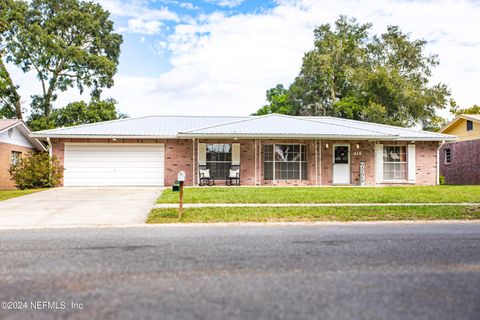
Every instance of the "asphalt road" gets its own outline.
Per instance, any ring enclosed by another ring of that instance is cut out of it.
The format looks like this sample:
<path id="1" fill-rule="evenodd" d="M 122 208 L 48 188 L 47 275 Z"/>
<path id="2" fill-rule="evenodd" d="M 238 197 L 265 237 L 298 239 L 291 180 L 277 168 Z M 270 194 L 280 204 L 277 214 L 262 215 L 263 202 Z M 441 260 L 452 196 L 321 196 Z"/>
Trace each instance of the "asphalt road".
<path id="1" fill-rule="evenodd" d="M 237 226 L 71 229 L 0 231 L 0 301 L 24 302 L 23 310 L 0 310 L 0 319 L 273 319 L 480 319 L 480 224 L 379 224 L 372 225 L 298 226 Z"/>

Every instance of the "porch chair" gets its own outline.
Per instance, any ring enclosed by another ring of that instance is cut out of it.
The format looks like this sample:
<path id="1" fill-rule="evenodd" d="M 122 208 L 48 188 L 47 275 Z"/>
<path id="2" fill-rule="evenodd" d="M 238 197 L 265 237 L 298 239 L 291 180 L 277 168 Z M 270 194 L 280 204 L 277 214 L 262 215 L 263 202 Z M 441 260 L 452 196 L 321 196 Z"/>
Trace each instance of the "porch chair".
<path id="1" fill-rule="evenodd" d="M 226 185 L 235 185 L 240 186 L 240 165 L 232 165 L 228 173 L 228 175 L 226 181 Z"/>
<path id="2" fill-rule="evenodd" d="M 199 185 L 202 186 L 206 185 L 211 186 L 215 185 L 215 181 L 213 177 L 212 177 L 210 173 L 210 169 L 207 169 L 206 165 L 199 165 Z"/>

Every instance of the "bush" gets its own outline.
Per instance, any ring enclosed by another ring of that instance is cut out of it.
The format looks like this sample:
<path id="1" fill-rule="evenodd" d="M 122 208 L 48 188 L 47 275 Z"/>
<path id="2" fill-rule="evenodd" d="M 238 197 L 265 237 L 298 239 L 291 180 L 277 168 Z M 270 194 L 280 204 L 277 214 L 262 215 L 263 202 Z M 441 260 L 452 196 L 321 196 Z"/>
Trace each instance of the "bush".
<path id="1" fill-rule="evenodd" d="M 441 185 L 445 185 L 446 180 L 445 182 L 445 176 L 441 175 L 439 177 L 439 184 Z"/>
<path id="2" fill-rule="evenodd" d="M 59 160 L 55 157 L 50 158 L 49 154 L 45 152 L 39 153 L 30 153 L 25 157 L 21 158 L 18 162 L 10 167 L 9 171 L 11 176 L 11 180 L 15 181 L 16 185 L 18 189 L 24 189 L 41 188 L 54 187 L 59 185 L 63 176 L 63 168 L 60 164 Z"/>

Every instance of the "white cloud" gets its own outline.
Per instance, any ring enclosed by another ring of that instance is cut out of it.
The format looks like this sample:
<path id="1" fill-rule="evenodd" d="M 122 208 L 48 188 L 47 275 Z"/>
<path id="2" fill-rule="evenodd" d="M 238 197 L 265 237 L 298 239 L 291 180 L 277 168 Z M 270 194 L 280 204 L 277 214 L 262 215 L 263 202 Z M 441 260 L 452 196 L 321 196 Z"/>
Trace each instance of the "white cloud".
<path id="1" fill-rule="evenodd" d="M 246 0 L 204 0 L 207 2 L 215 4 L 221 7 L 227 7 L 231 8 L 236 7 L 243 3 Z"/>
<path id="2" fill-rule="evenodd" d="M 143 93 L 135 94 L 135 100 L 126 97 L 120 100 L 126 111 L 136 115 L 155 113 L 212 114 L 247 114 L 253 112 L 265 102 L 265 90 L 279 83 L 290 84 L 298 73 L 304 52 L 313 47 L 313 30 L 316 25 L 334 21 L 341 14 L 353 15 L 361 22 L 374 22 L 374 32 L 384 32 L 387 25 L 399 25 L 403 31 L 412 33 L 412 38 L 424 38 L 429 41 L 426 51 L 439 54 L 441 65 L 435 69 L 433 82 L 443 81 L 451 87 L 454 98 L 464 107 L 480 102 L 480 95 L 477 89 L 480 69 L 480 46 L 476 39 L 480 39 L 480 30 L 476 25 L 480 15 L 480 7 L 469 1 L 374 1 L 358 1 L 354 0 L 340 1 L 280 1 L 276 8 L 260 14 L 241 14 L 226 16 L 220 13 L 199 16 L 192 22 L 177 25 L 174 32 L 160 48 L 166 47 L 171 53 L 170 62 L 173 66 L 171 70 L 160 75 L 152 90 L 150 79 L 144 79 L 149 89 L 139 88 Z M 125 92 L 121 85 L 140 79 L 123 78 L 111 92 Z"/>
<path id="3" fill-rule="evenodd" d="M 129 19 L 128 22 L 128 27 L 121 27 L 117 30 L 120 32 L 129 33 L 136 33 L 150 35 L 158 34 L 160 31 L 163 24 L 159 21 L 144 21 L 141 19 Z"/>
<path id="4" fill-rule="evenodd" d="M 102 5 L 102 7 L 109 11 L 112 15 L 124 17 L 132 17 L 137 19 L 148 20 L 163 20 L 178 21 L 180 20 L 178 16 L 175 12 L 170 11 L 167 7 L 159 8 L 149 8 L 149 2 L 145 0 L 134 0 L 130 1 L 112 0 L 95 0 Z"/>
<path id="5" fill-rule="evenodd" d="M 197 6 L 196 6 L 189 2 L 180 2 L 179 5 L 182 9 L 183 8 L 191 10 L 196 10 L 201 9 Z"/>
<path id="6" fill-rule="evenodd" d="M 200 15 L 189 21 L 177 25 L 172 35 L 166 41 L 162 39 L 156 47 L 160 50 L 167 50 L 170 54 L 161 54 L 161 59 L 169 58 L 172 69 L 155 78 L 116 76 L 115 87 L 105 91 L 106 96 L 111 96 L 118 100 L 121 111 L 134 116 L 153 114 L 235 114 L 242 115 L 254 112 L 265 102 L 265 91 L 278 83 L 289 85 L 298 73 L 304 52 L 313 47 L 313 27 L 328 22 L 332 22 L 341 14 L 355 16 L 361 22 L 374 22 L 374 32 L 384 32 L 387 25 L 399 25 L 402 30 L 411 33 L 413 38 L 424 38 L 429 41 L 427 51 L 439 54 L 441 65 L 435 69 L 433 80 L 445 82 L 451 87 L 453 96 L 463 108 L 480 102 L 480 92 L 478 88 L 478 76 L 480 72 L 480 30 L 477 25 L 480 18 L 480 6 L 471 1 L 428 0 L 415 2 L 394 0 L 380 1 L 373 0 L 359 1 L 308 0 L 298 1 L 279 0 L 277 8 L 259 14 L 240 14 L 229 16 L 219 13 Z M 67 93 L 59 95 L 59 103 L 73 98 Z M 145 21 L 149 19 L 134 17 Z"/>

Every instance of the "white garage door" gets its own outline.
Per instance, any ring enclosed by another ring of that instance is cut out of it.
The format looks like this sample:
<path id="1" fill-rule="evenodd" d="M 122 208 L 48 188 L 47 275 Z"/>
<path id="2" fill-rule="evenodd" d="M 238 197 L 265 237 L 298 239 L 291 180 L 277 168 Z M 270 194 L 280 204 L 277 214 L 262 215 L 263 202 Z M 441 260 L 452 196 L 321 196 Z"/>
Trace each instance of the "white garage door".
<path id="1" fill-rule="evenodd" d="M 64 157 L 64 186 L 164 186 L 164 148 L 163 144 L 94 144 L 66 143 Z"/>

